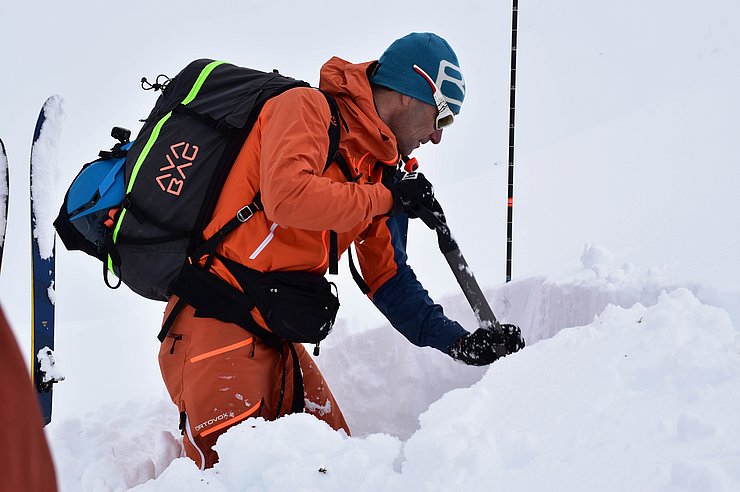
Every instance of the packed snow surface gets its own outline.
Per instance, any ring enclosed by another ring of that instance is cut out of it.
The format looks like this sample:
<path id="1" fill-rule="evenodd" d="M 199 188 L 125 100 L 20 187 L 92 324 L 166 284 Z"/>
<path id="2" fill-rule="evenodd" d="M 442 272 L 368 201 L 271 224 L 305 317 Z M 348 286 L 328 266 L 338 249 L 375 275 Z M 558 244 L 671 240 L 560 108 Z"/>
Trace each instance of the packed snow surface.
<path id="1" fill-rule="evenodd" d="M 506 305 L 524 289 L 530 292 L 523 309 L 510 313 L 505 321 L 537 320 L 523 326 L 530 346 L 483 369 L 465 367 L 434 351 L 415 349 L 386 325 L 360 334 L 341 333 L 341 324 L 328 340 L 318 360 L 353 430 L 353 438 L 334 431 L 310 415 L 294 415 L 272 422 L 251 419 L 230 429 L 216 444 L 222 461 L 203 473 L 187 458 L 181 458 L 176 410 L 165 398 L 122 402 L 80 417 L 49 425 L 49 434 L 64 490 L 208 491 L 283 491 L 550 490 L 602 491 L 653 490 L 731 491 L 740 489 L 740 422 L 737 418 L 740 399 L 740 337 L 727 311 L 701 301 L 698 286 L 675 286 L 675 279 L 648 269 L 615 262 L 611 253 L 597 245 L 586 245 L 581 268 L 552 278 L 528 278 L 490 291 L 493 305 Z M 445 299 L 447 310 L 464 320 L 472 315 L 462 296 Z"/>

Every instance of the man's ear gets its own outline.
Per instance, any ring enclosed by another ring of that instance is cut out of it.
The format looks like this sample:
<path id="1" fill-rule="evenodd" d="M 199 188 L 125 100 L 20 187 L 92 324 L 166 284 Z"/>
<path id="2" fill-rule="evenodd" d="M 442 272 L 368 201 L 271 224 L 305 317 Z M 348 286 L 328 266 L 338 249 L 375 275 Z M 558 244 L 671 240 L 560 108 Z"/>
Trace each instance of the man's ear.
<path id="1" fill-rule="evenodd" d="M 403 106 L 408 106 L 410 105 L 413 98 L 404 94 L 398 93 L 400 96 L 400 101 Z"/>

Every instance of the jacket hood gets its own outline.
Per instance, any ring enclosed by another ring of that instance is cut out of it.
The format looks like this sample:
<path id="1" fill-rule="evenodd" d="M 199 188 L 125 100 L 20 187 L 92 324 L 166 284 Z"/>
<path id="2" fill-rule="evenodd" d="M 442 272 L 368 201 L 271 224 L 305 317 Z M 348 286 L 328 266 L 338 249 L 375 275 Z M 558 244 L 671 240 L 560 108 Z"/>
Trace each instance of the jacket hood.
<path id="1" fill-rule="evenodd" d="M 355 152 L 363 153 L 368 152 L 377 160 L 387 163 L 395 162 L 399 157 L 396 138 L 390 129 L 380 118 L 375 107 L 371 86 L 367 75 L 368 71 L 377 61 L 373 61 L 357 64 L 353 64 L 334 56 L 321 67 L 319 87 L 336 98 L 340 108 L 341 114 L 349 129 L 348 134 L 343 127 L 342 143 Z"/>

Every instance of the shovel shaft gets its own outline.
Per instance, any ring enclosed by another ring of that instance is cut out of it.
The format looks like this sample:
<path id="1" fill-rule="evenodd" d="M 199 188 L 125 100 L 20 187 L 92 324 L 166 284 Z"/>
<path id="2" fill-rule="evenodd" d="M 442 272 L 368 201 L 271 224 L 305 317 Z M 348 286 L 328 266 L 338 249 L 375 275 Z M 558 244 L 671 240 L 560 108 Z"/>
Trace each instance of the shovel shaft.
<path id="1" fill-rule="evenodd" d="M 443 217 L 420 205 L 414 211 L 428 227 L 436 231 L 440 250 L 443 254 L 474 313 L 481 327 L 503 334 L 503 331 L 465 259 L 461 251 Z"/>
<path id="2" fill-rule="evenodd" d="M 459 249 L 443 254 L 474 313 L 479 322 L 481 327 L 498 331 L 502 330 L 477 281 Z"/>

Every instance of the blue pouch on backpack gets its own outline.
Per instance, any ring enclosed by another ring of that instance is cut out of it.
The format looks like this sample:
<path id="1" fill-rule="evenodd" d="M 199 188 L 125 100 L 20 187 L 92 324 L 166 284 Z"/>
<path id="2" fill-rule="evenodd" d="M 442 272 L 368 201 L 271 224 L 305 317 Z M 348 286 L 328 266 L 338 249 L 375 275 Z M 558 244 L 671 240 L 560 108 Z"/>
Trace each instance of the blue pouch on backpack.
<path id="1" fill-rule="evenodd" d="M 55 223 L 61 239 L 68 248 L 73 245 L 77 249 L 99 258 L 105 258 L 104 248 L 107 234 L 109 230 L 105 223 L 112 219 L 109 214 L 119 208 L 125 195 L 124 165 L 126 160 L 126 152 L 134 142 L 129 142 L 117 148 L 115 153 L 92 162 L 84 166 L 71 185 L 67 192 L 60 214 Z"/>

